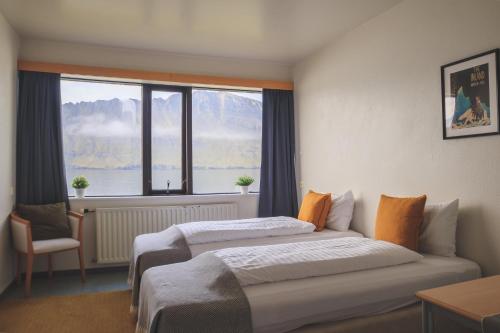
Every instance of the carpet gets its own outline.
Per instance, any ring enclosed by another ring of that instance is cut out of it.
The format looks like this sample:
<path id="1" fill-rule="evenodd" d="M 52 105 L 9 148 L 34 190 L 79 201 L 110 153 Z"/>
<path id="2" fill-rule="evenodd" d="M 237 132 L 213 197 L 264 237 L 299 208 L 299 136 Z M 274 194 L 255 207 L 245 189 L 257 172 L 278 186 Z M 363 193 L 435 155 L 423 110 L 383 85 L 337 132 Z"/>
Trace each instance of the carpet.
<path id="1" fill-rule="evenodd" d="M 39 298 L 9 300 L 0 303 L 0 332 L 15 333 L 35 332 L 40 333 L 96 333 L 100 332 L 113 333 L 133 333 L 135 329 L 135 320 L 129 312 L 129 308 L 131 301 L 131 291 L 110 292 L 65 296 L 58 296 Z"/>
<path id="2" fill-rule="evenodd" d="M 0 302 L 0 333 L 101 333 L 135 333 L 135 318 L 129 312 L 129 307 L 131 303 L 131 291 L 118 291 L 70 296 L 58 296 L 38 298 L 11 300 Z M 420 325 L 420 307 L 415 305 L 388 313 L 367 317 L 350 319 L 333 323 L 325 323 L 306 326 L 293 332 L 302 333 L 396 333 L 417 333 L 421 332 Z M 437 317 L 436 322 L 437 332 L 468 333 L 472 331 L 466 329 L 453 322 Z"/>

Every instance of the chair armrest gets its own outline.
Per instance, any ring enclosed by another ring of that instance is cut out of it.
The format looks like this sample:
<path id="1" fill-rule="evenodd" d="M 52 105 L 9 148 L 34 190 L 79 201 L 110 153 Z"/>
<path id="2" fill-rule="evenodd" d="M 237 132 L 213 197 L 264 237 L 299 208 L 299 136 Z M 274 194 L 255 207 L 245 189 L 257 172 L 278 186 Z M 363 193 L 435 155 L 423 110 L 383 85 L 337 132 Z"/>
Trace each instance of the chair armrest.
<path id="1" fill-rule="evenodd" d="M 72 232 L 72 238 L 82 242 L 83 238 L 83 225 L 84 215 L 76 212 L 70 211 L 68 213 L 68 217 L 70 224 L 70 225 Z"/>
<path id="2" fill-rule="evenodd" d="M 20 217 L 15 211 L 10 214 L 10 218 L 13 240 L 15 249 L 20 252 L 24 253 L 28 253 L 33 252 L 32 242 L 31 223 L 27 220 Z"/>

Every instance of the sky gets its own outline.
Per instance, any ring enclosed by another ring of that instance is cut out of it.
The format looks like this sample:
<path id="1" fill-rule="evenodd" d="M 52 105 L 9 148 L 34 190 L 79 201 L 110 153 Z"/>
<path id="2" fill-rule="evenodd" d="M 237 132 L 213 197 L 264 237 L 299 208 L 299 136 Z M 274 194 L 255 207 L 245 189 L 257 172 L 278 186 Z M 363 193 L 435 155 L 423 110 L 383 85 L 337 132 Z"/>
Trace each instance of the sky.
<path id="1" fill-rule="evenodd" d="M 130 99 L 128 98 L 138 99 L 142 99 L 142 89 L 140 85 L 132 84 L 117 84 L 99 83 L 86 81 L 66 80 L 61 80 L 61 98 L 63 104 L 70 102 L 76 103 L 83 101 L 108 100 L 115 98 L 122 99 Z"/>
<path id="2" fill-rule="evenodd" d="M 140 100 L 142 97 L 142 89 L 140 84 L 106 83 L 101 83 L 88 81 L 66 80 L 62 79 L 61 82 L 61 98 L 63 104 L 70 102 L 76 103 L 84 101 L 109 100 L 114 98 L 123 99 L 136 99 Z M 262 94 L 258 93 L 252 93 L 243 91 L 239 92 L 231 91 L 230 93 L 243 97 L 254 99 L 262 102 Z M 163 94 L 161 97 L 165 98 L 169 96 Z"/>

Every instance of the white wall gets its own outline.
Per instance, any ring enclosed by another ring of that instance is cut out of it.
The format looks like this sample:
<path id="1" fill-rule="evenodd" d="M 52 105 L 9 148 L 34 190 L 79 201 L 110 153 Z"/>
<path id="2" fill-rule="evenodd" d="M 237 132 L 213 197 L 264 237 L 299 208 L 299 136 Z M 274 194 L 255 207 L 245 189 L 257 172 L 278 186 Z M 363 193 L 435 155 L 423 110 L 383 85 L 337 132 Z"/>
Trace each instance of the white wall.
<path id="1" fill-rule="evenodd" d="M 458 243 L 458 255 L 476 260 L 487 274 L 500 274 L 500 136 L 442 141 L 440 66 L 500 46 L 500 2 L 491 0 L 407 0 L 350 32 L 326 48 L 306 59 L 294 68 L 294 77 L 299 141 L 301 178 L 304 183 L 303 191 L 310 189 L 338 192 L 352 188 L 357 198 L 354 222 L 355 229 L 373 236 L 374 220 L 380 194 L 415 195 L 427 193 L 431 202 L 460 198 L 461 210 L 459 218 Z"/>
<path id="2" fill-rule="evenodd" d="M 284 80 L 291 80 L 291 67 L 285 64 L 273 62 L 242 60 L 228 58 L 184 55 L 160 52 L 110 47 L 32 39 L 23 39 L 20 51 L 20 58 L 26 60 L 95 66 L 168 72 L 207 75 L 261 79 Z"/>
<path id="3" fill-rule="evenodd" d="M 8 220 L 8 216 L 13 206 L 14 202 L 13 187 L 14 189 L 15 175 L 14 167 L 15 155 L 14 145 L 15 139 L 15 113 L 16 99 L 18 38 L 0 12 L 0 293 L 7 287 L 12 280 L 14 274 L 10 238 L 10 230 Z"/>
<path id="4" fill-rule="evenodd" d="M 182 196 L 160 197 L 141 197 L 119 198 L 95 198 L 71 199 L 71 209 L 77 211 L 86 208 L 90 210 L 95 210 L 95 208 L 120 207 L 134 207 L 157 206 L 224 203 L 236 203 L 238 206 L 238 218 L 251 218 L 257 216 L 258 204 L 258 194 L 243 195 L 235 194 L 222 194 L 220 195 L 196 195 Z M 91 212 L 86 214 L 84 221 L 84 245 L 86 268 L 113 266 L 114 265 L 98 265 L 95 263 L 96 253 L 96 236 L 95 213 Z M 78 259 L 75 251 L 55 254 L 53 258 L 54 270 L 61 270 L 78 269 Z M 46 271 L 46 257 L 35 258 L 35 271 Z"/>

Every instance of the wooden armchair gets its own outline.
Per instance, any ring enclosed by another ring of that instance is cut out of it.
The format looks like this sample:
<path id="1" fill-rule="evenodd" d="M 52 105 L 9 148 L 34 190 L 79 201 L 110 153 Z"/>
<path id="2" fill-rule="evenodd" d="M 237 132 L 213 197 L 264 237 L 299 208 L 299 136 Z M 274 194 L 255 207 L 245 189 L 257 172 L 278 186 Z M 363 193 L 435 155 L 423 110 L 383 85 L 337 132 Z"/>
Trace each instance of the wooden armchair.
<path id="1" fill-rule="evenodd" d="M 63 238 L 46 240 L 32 241 L 31 222 L 22 218 L 14 211 L 10 216 L 14 245 L 17 255 L 17 283 L 21 283 L 21 261 L 22 255 L 26 255 L 26 267 L 25 290 L 26 297 L 31 294 L 31 280 L 33 261 L 35 255 L 48 255 L 48 272 L 49 278 L 52 277 L 52 253 L 73 250 L 78 250 L 81 278 L 83 283 L 85 280 L 84 256 L 83 249 L 83 215 L 75 212 L 68 212 L 68 216 L 72 233 L 72 238 Z"/>

